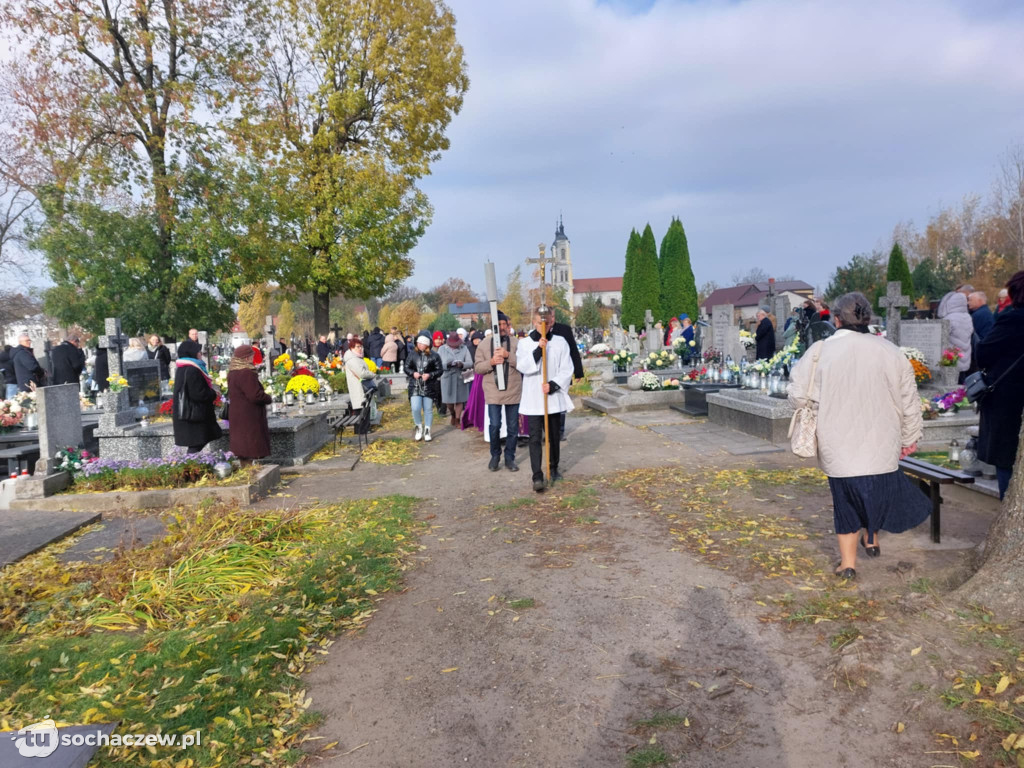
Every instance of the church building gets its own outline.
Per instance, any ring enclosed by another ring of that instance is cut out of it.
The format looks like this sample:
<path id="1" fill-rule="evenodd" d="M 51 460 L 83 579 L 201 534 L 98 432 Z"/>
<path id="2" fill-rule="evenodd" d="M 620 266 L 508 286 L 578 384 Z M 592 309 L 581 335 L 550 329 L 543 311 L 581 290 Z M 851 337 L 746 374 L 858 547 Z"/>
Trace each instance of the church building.
<path id="1" fill-rule="evenodd" d="M 564 288 L 568 305 L 575 310 L 582 306 L 584 298 L 589 294 L 594 294 L 604 306 L 618 308 L 621 303 L 622 285 L 622 276 L 574 279 L 571 254 L 571 244 L 565 232 L 563 220 L 561 214 L 556 224 L 555 237 L 549 253 L 554 260 L 551 269 L 551 285 L 556 288 Z"/>

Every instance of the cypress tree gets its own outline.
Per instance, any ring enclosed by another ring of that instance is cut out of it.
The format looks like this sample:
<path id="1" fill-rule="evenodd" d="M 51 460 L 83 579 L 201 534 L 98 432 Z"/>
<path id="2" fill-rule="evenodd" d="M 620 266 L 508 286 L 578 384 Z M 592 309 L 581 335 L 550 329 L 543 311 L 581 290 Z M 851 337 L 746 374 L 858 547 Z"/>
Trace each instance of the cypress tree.
<path id="1" fill-rule="evenodd" d="M 673 218 L 669 228 L 662 242 L 661 256 L 659 262 L 661 266 L 661 287 L 660 300 L 663 322 L 667 322 L 670 317 L 686 314 L 695 321 L 697 314 L 697 294 L 695 282 L 689 259 L 688 248 L 684 229 L 679 219 Z"/>
<path id="2" fill-rule="evenodd" d="M 637 262 L 639 258 L 640 238 L 634 227 L 631 231 L 627 245 L 625 259 L 625 269 L 623 279 L 621 314 L 620 325 L 627 329 L 630 324 L 643 325 L 636 320 L 640 298 L 636 288 Z M 642 322 L 643 308 L 639 308 L 639 317 Z"/>
<path id="3" fill-rule="evenodd" d="M 887 268 L 887 282 L 899 281 L 901 285 L 901 292 L 913 300 L 914 296 L 914 288 L 910 270 L 899 243 L 895 242 L 891 251 Z M 901 315 L 906 313 L 906 308 L 901 308 Z M 883 296 L 885 291 L 884 285 L 882 290 Z"/>
<path id="4" fill-rule="evenodd" d="M 636 277 L 634 283 L 636 294 L 638 319 L 627 321 L 634 324 L 639 328 L 644 326 L 645 311 L 650 308 L 656 323 L 661 317 L 660 299 L 661 283 L 658 267 L 658 259 L 657 246 L 652 229 L 648 222 L 640 239 L 639 255 L 636 261 Z"/>

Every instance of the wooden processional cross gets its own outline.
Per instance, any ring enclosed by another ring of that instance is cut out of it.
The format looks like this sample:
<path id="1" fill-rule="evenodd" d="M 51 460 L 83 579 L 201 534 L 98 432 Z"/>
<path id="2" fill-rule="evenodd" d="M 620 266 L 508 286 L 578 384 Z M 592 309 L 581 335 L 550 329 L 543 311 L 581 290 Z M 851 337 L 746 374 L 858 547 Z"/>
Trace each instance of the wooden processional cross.
<path id="1" fill-rule="evenodd" d="M 546 282 L 547 270 L 546 268 L 549 263 L 553 264 L 555 260 L 554 256 L 547 257 L 544 243 L 538 245 L 539 253 L 537 258 L 528 258 L 524 261 L 529 264 L 537 264 L 539 274 L 541 290 L 541 305 L 546 307 L 547 297 L 547 286 Z"/>

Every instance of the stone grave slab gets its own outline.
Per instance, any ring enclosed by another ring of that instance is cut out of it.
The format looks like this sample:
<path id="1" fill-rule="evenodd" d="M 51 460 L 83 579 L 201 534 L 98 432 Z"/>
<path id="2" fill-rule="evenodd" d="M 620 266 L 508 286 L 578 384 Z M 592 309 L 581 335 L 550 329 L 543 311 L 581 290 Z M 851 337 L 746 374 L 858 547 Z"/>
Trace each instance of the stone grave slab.
<path id="1" fill-rule="evenodd" d="M 161 385 L 159 363 L 155 360 L 128 362 L 124 363 L 124 377 L 128 380 L 129 396 L 129 402 L 136 405 L 140 400 L 145 403 L 159 403 L 161 399 Z"/>
<path id="2" fill-rule="evenodd" d="M 39 427 L 40 461 L 36 471 L 48 475 L 56 470 L 56 463 L 53 457 L 58 450 L 68 447 L 80 447 L 83 443 L 83 429 L 80 404 L 80 390 L 78 384 L 66 384 L 39 388 L 37 399 L 37 406 Z"/>
<path id="3" fill-rule="evenodd" d="M 100 512 L 70 512 L 48 511 L 42 514 L 38 511 L 5 510 L 0 517 L 0 567 L 16 562 L 40 550 L 50 544 L 61 540 L 82 528 L 100 520 Z M 27 482 L 20 479 L 18 483 Z M 1 761 L 0 765 L 7 765 Z"/>
<path id="4" fill-rule="evenodd" d="M 943 349 L 949 346 L 949 320 L 919 320 L 907 321 L 899 321 L 899 342 L 900 346 L 916 348 L 922 352 L 929 368 L 934 369 L 938 368 Z"/>
<path id="5" fill-rule="evenodd" d="M 723 357 L 732 357 L 735 361 L 743 357 L 743 349 L 739 341 L 739 330 L 734 321 L 734 307 L 731 303 L 722 305 L 717 305 L 712 308 L 712 333 L 713 337 L 712 346 L 721 352 Z"/>

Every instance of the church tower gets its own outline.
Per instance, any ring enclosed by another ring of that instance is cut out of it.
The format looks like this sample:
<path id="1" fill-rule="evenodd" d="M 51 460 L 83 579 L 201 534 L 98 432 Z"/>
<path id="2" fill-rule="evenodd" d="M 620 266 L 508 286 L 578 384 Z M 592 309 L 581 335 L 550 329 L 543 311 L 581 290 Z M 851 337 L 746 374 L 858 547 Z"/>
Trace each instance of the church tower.
<path id="1" fill-rule="evenodd" d="M 554 288 L 564 288 L 567 301 L 571 310 L 575 310 L 574 302 L 573 277 L 571 259 L 571 244 L 564 231 L 564 224 L 560 215 L 556 227 L 555 238 L 551 247 L 551 256 L 554 260 L 552 267 L 552 278 L 551 283 Z"/>

